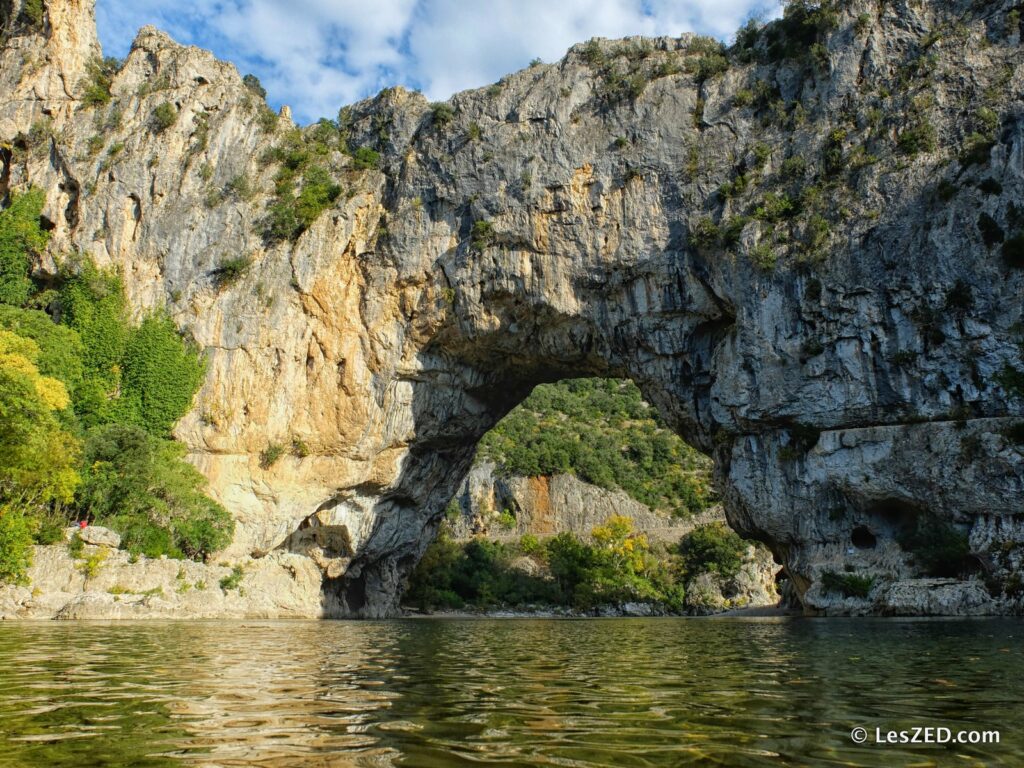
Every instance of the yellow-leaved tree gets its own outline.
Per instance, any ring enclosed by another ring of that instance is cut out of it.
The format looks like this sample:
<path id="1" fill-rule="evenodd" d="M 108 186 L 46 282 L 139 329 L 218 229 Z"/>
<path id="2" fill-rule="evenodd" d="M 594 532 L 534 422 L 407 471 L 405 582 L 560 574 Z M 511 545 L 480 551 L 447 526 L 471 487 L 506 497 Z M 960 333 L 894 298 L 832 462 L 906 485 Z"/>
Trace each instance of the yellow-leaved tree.
<path id="1" fill-rule="evenodd" d="M 60 381 L 40 374 L 36 364 L 41 350 L 35 342 L 5 330 L 0 330 L 0 581 L 23 581 L 26 569 L 30 564 L 32 535 L 44 517 L 53 516 L 62 506 L 71 502 L 80 478 L 74 467 L 81 447 L 76 438 L 63 427 L 57 415 L 69 405 L 68 391 Z"/>
<path id="2" fill-rule="evenodd" d="M 613 515 L 606 520 L 604 524 L 593 528 L 591 534 L 596 546 L 605 553 L 615 567 L 633 574 L 643 573 L 646 567 L 649 544 L 645 533 L 634 533 L 632 518 L 621 515 Z"/>

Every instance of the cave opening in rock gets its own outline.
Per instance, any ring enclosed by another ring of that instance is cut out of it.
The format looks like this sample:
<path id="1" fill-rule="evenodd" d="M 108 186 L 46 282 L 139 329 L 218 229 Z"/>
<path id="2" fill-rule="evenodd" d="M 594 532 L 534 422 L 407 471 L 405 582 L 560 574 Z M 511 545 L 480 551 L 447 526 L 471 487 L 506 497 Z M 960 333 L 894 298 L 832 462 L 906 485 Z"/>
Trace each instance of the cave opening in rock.
<path id="1" fill-rule="evenodd" d="M 854 528 L 851 533 L 851 542 L 857 549 L 874 549 L 877 544 L 877 538 L 867 526 L 860 525 Z"/>
<path id="2" fill-rule="evenodd" d="M 410 577 L 404 603 L 429 609 L 514 607 L 518 604 L 563 600 L 569 607 L 590 608 L 601 602 L 628 602 L 627 580 L 642 584 L 633 601 L 647 598 L 705 613 L 736 605 L 775 604 L 777 568 L 767 550 L 742 539 L 728 526 L 712 482 L 712 459 L 683 440 L 644 398 L 633 380 L 610 378 L 573 378 L 540 384 L 479 439 L 472 465 L 445 509 L 434 541 Z M 591 544 L 635 555 L 634 567 L 617 574 L 606 568 L 600 590 L 578 574 L 566 575 L 569 541 L 582 563 Z"/>

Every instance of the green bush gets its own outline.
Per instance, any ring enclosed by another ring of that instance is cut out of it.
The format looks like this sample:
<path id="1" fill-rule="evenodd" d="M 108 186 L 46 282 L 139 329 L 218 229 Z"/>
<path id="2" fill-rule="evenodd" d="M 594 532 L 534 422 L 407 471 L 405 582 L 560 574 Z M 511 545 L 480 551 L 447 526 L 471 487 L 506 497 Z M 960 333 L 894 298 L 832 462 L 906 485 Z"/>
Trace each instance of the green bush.
<path id="1" fill-rule="evenodd" d="M 41 29 L 43 27 L 45 8 L 43 0 L 24 0 L 20 12 L 20 17 L 23 22 L 37 29 Z"/>
<path id="2" fill-rule="evenodd" d="M 80 336 L 84 352 L 82 361 L 88 383 L 101 387 L 105 393 L 116 390 L 120 381 L 119 370 L 130 330 L 123 287 L 119 276 L 112 270 L 99 270 L 89 259 L 65 267 L 62 272 L 59 299 L 61 322 L 76 331 Z"/>
<path id="3" fill-rule="evenodd" d="M 188 557 L 200 559 L 230 543 L 235 523 L 225 510 L 204 494 L 206 480 L 195 468 L 184 460 L 185 448 L 181 444 L 156 437 L 135 426 L 115 424 L 90 430 L 86 440 L 83 481 L 75 498 L 75 509 L 80 516 L 118 531 L 122 537 L 122 547 L 133 553 L 154 557 L 165 555 L 174 558 Z"/>
<path id="4" fill-rule="evenodd" d="M 703 217 L 696 222 L 690 229 L 689 238 L 695 247 L 700 248 L 710 248 L 717 244 L 721 234 L 719 228 L 710 217 Z"/>
<path id="5" fill-rule="evenodd" d="M 220 588 L 224 591 L 234 590 L 239 588 L 244 577 L 244 571 L 241 566 L 235 565 L 229 575 L 220 579 L 219 584 Z"/>
<path id="6" fill-rule="evenodd" d="M 727 71 L 729 66 L 729 62 L 725 55 L 721 53 L 712 53 L 700 57 L 697 64 L 695 75 L 698 82 L 703 82 Z"/>
<path id="7" fill-rule="evenodd" d="M 855 574 L 840 574 L 830 571 L 826 571 L 821 574 L 821 581 L 823 589 L 827 592 L 837 592 L 847 597 L 867 598 L 874 583 L 874 577 L 868 576 L 859 576 Z"/>
<path id="8" fill-rule="evenodd" d="M 948 202 L 954 198 L 958 193 L 958 187 L 947 180 L 943 179 L 936 186 L 936 194 L 939 199 L 944 202 Z"/>
<path id="9" fill-rule="evenodd" d="M 958 278 L 947 292 L 945 302 L 945 308 L 949 311 L 957 315 L 962 315 L 971 310 L 974 304 L 973 292 L 969 284 L 961 278 Z"/>
<path id="10" fill-rule="evenodd" d="M 988 249 L 1005 241 L 1005 232 L 995 219 L 987 213 L 983 212 L 979 214 L 977 221 L 977 226 L 982 238 L 983 242 Z"/>
<path id="11" fill-rule="evenodd" d="M 35 519 L 53 509 L 69 502 L 79 479 L 75 470 L 79 444 L 65 427 L 63 413 L 69 403 L 68 393 L 60 381 L 40 375 L 36 363 L 40 355 L 39 347 L 33 341 L 0 329 L 0 507 Z"/>
<path id="12" fill-rule="evenodd" d="M 225 259 L 218 264 L 218 265 L 212 272 L 214 283 L 218 289 L 227 287 L 237 282 L 248 270 L 252 264 L 252 259 L 248 256 L 238 256 Z"/>
<path id="13" fill-rule="evenodd" d="M 312 225 L 322 212 L 335 202 L 342 192 L 341 186 L 334 181 L 327 169 L 320 165 L 309 163 L 308 159 L 301 161 L 300 166 L 304 168 L 301 189 L 298 195 L 293 195 L 291 191 L 279 188 L 278 200 L 271 207 L 265 223 L 265 234 L 270 241 L 295 240 Z"/>
<path id="14" fill-rule="evenodd" d="M 242 81 L 245 87 L 262 99 L 266 100 L 267 94 L 265 89 L 262 85 L 258 77 L 252 74 L 247 74 L 243 76 Z"/>
<path id="15" fill-rule="evenodd" d="M 51 317 L 44 312 L 0 305 L 0 327 L 24 338 L 30 339 L 38 345 L 39 353 L 35 362 L 41 375 L 55 378 L 63 383 L 73 398 L 76 390 L 82 383 L 84 375 L 84 350 L 79 334 L 71 328 L 54 323 Z"/>
<path id="16" fill-rule="evenodd" d="M 151 122 L 152 128 L 155 133 L 162 133 L 174 125 L 178 117 L 177 109 L 170 102 L 162 102 L 154 108 L 152 115 Z"/>
<path id="17" fill-rule="evenodd" d="M 82 92 L 82 100 L 86 105 L 95 107 L 104 106 L 112 100 L 111 88 L 113 76 L 120 67 L 121 62 L 115 58 L 108 57 L 94 59 L 87 64 L 86 75 L 81 84 Z"/>
<path id="18" fill-rule="evenodd" d="M 908 155 L 915 155 L 921 152 L 933 152 L 937 146 L 937 134 L 934 127 L 929 122 L 920 122 L 904 130 L 897 138 L 897 143 L 901 152 Z"/>
<path id="19" fill-rule="evenodd" d="M 683 590 L 673 577 L 669 553 L 652 551 L 645 537 L 634 535 L 629 518 L 611 518 L 607 524 L 594 529 L 592 542 L 585 541 L 571 533 L 562 533 L 540 544 L 535 537 L 524 536 L 519 546 L 479 539 L 461 543 L 450 540 L 445 531 L 428 549 L 411 576 L 404 602 L 426 608 L 488 608 L 498 606 L 559 605 L 585 609 L 632 600 L 658 602 L 674 610 L 681 610 Z M 529 556 L 540 566 L 545 566 L 551 575 L 532 576 L 512 564 L 522 556 Z"/>
<path id="20" fill-rule="evenodd" d="M 470 605 L 481 608 L 509 605 L 516 606 L 539 603 L 556 604 L 560 602 L 556 586 L 546 579 L 529 575 L 511 565 L 518 552 L 510 545 L 478 539 L 463 543 L 456 543 L 443 534 L 430 546 L 411 575 L 404 599 L 406 603 L 426 609 L 434 608 L 453 609 Z"/>
<path id="21" fill-rule="evenodd" d="M 991 150 L 995 143 L 994 139 L 979 133 L 975 133 L 968 136 L 960 153 L 958 158 L 961 165 L 966 168 L 976 165 L 984 165 L 989 161 Z"/>
<path id="22" fill-rule="evenodd" d="M 431 114 L 433 123 L 437 126 L 442 128 L 452 122 L 455 114 L 453 109 L 450 104 L 442 102 L 431 104 Z"/>
<path id="23" fill-rule="evenodd" d="M 26 584 L 28 581 L 26 573 L 32 562 L 32 550 L 33 540 L 31 519 L 21 510 L 6 504 L 0 507 L 0 583 Z"/>
<path id="24" fill-rule="evenodd" d="M 733 106 L 737 108 L 743 108 L 752 105 L 754 101 L 754 94 L 752 90 L 748 89 L 738 89 L 733 96 L 732 101 Z"/>
<path id="25" fill-rule="evenodd" d="M 296 212 L 303 229 L 308 228 L 319 216 L 322 212 L 337 200 L 341 193 L 341 186 L 335 182 L 326 169 L 321 166 L 313 165 L 304 172 L 302 189 L 296 200 Z"/>
<path id="26" fill-rule="evenodd" d="M 691 576 L 701 572 L 714 572 L 726 578 L 732 578 L 737 574 L 742 566 L 747 547 L 747 543 L 723 523 L 717 522 L 696 528 L 681 539 L 679 545 L 679 550 L 685 572 Z"/>
<path id="27" fill-rule="evenodd" d="M 494 228 L 491 222 L 484 220 L 477 220 L 472 226 L 470 236 L 471 243 L 474 250 L 481 251 L 493 244 L 496 238 Z"/>
<path id="28" fill-rule="evenodd" d="M 260 467 L 265 470 L 271 468 L 287 452 L 283 445 L 276 443 L 271 443 L 260 453 Z"/>
<path id="29" fill-rule="evenodd" d="M 352 154 L 353 163 L 353 167 L 360 170 L 373 169 L 379 168 L 380 160 L 380 154 L 376 151 L 367 147 L 360 147 Z"/>
<path id="30" fill-rule="evenodd" d="M 771 223 L 792 217 L 797 211 L 796 206 L 788 195 L 769 192 L 765 196 L 762 203 L 755 210 L 754 214 L 757 219 Z"/>
<path id="31" fill-rule="evenodd" d="M 798 59 L 809 57 L 813 45 L 824 42 L 828 34 L 838 26 L 839 16 L 834 2 L 809 0 L 787 0 L 782 18 L 765 26 L 761 32 L 767 44 L 767 56 L 770 61 L 778 61 L 785 58 Z"/>
<path id="32" fill-rule="evenodd" d="M 21 306 L 25 304 L 33 287 L 29 274 L 30 262 L 33 255 L 42 251 L 48 241 L 48 234 L 39 227 L 40 215 L 45 202 L 45 196 L 41 189 L 31 189 L 22 195 L 12 193 L 10 205 L 0 212 L 0 303 Z"/>
<path id="33" fill-rule="evenodd" d="M 140 424 L 152 435 L 169 435 L 174 425 L 189 408 L 204 375 L 204 366 L 197 349 L 183 340 L 169 316 L 159 313 L 148 316 L 130 332 L 122 362 L 122 386 L 121 399 L 126 421 Z"/>

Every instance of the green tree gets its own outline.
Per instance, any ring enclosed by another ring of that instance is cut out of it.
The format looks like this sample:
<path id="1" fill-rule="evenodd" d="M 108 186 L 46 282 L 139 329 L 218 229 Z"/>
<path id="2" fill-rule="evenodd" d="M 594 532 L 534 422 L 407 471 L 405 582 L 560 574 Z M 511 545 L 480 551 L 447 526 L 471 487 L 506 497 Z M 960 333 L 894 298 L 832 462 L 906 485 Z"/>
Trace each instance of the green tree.
<path id="1" fill-rule="evenodd" d="M 37 310 L 28 310 L 10 306 L 0 305 L 0 327 L 25 338 L 31 339 L 38 345 L 39 351 L 36 361 L 40 374 L 61 380 L 74 400 L 74 393 L 82 383 L 84 372 L 83 360 L 84 350 L 78 333 L 69 327 L 56 324 L 47 313 Z"/>
<path id="2" fill-rule="evenodd" d="M 682 538 L 679 547 L 684 569 L 688 575 L 709 571 L 717 573 L 727 578 L 735 576 L 740 570 L 747 547 L 747 543 L 723 523 L 717 522 L 695 528 Z"/>
<path id="3" fill-rule="evenodd" d="M 685 516 L 708 507 L 713 501 L 710 485 L 710 460 L 686 444 L 662 424 L 656 411 L 644 401 L 638 388 L 629 381 L 596 378 L 569 380 L 537 386 L 530 396 L 485 435 L 480 444 L 479 457 L 494 460 L 504 475 L 538 476 L 569 472 L 592 484 L 611 489 L 621 489 L 648 506 Z"/>
<path id="4" fill-rule="evenodd" d="M 0 213 L 0 303 L 22 306 L 26 303 L 33 287 L 29 275 L 31 256 L 41 251 L 47 243 L 48 235 L 39 225 L 41 211 L 45 202 L 43 190 L 31 189 L 23 194 L 12 194 L 11 204 Z"/>
<path id="5" fill-rule="evenodd" d="M 201 558 L 225 546 L 230 542 L 234 524 L 225 509 L 204 494 L 206 479 L 191 465 L 184 461 L 185 448 L 181 444 L 153 436 L 135 425 L 113 424 L 91 430 L 85 443 L 85 467 L 82 485 L 76 497 L 76 506 L 80 513 L 116 530 L 122 535 L 122 546 L 130 551 L 152 557 L 160 556 Z"/>
<path id="6" fill-rule="evenodd" d="M 65 386 L 56 379 L 40 375 L 35 363 L 40 353 L 36 342 L 0 329 L 0 580 L 21 582 L 30 563 L 32 536 L 38 530 L 40 519 L 69 502 L 80 479 L 75 469 L 79 446 L 75 438 L 62 427 L 55 414 L 68 406 L 69 398 Z"/>
<path id="7" fill-rule="evenodd" d="M 4 504 L 0 506 L 0 582 L 23 584 L 27 582 L 26 572 L 31 564 L 32 546 L 32 521 L 23 511 L 15 506 Z"/>
<path id="8" fill-rule="evenodd" d="M 109 391 L 117 388 L 120 382 L 120 366 L 129 334 L 126 300 L 121 279 L 113 269 L 98 269 L 90 259 L 84 259 L 68 265 L 62 272 L 62 285 L 59 298 L 61 322 L 78 332 L 83 346 L 83 363 L 87 376 Z"/>
<path id="9" fill-rule="evenodd" d="M 147 316 L 138 327 L 131 330 L 126 344 L 121 370 L 122 394 L 122 412 L 126 414 L 124 420 L 141 424 L 152 435 L 165 435 L 169 433 L 177 421 L 190 407 L 193 397 L 203 378 L 204 366 L 196 348 L 182 340 L 171 318 L 162 312 Z"/>
<path id="10" fill-rule="evenodd" d="M 8 331 L 0 330 L 0 503 L 10 505 L 29 514 L 39 513 L 51 505 L 69 503 L 79 479 L 75 466 L 79 446 L 74 437 L 62 428 L 55 414 L 68 406 L 70 397 L 61 381 L 40 375 L 35 363 L 40 349 L 32 340 L 20 337 Z"/>

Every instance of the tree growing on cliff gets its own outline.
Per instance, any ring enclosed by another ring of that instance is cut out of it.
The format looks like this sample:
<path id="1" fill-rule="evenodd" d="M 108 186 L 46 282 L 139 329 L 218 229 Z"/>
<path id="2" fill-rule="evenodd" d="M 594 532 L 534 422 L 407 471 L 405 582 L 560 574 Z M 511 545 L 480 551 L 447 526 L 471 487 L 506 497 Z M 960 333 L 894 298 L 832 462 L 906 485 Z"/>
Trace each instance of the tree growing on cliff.
<path id="1" fill-rule="evenodd" d="M 26 302 L 33 286 L 29 276 L 31 256 L 45 248 L 48 238 L 47 233 L 39 227 L 39 217 L 46 198 L 39 189 L 32 189 L 23 194 L 13 194 L 8 208 L 0 212 L 0 303 L 21 306 Z"/>

